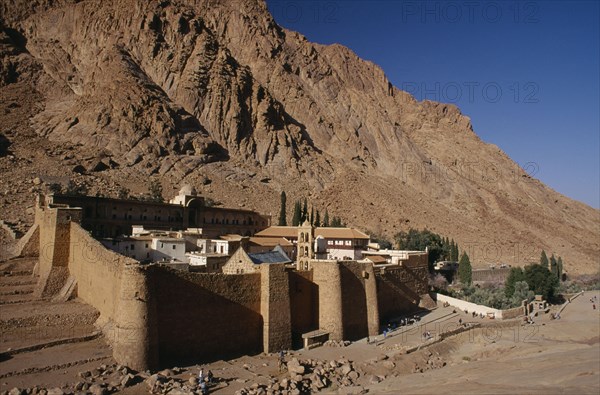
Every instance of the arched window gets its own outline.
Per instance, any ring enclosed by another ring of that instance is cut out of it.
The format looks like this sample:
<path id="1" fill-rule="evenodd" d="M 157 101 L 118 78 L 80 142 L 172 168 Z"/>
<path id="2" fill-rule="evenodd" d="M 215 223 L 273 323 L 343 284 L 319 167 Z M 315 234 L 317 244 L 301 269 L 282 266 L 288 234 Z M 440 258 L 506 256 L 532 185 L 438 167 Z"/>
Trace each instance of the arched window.
<path id="1" fill-rule="evenodd" d="M 305 241 L 304 238 L 304 233 L 301 233 L 300 236 L 300 242 L 304 242 Z"/>

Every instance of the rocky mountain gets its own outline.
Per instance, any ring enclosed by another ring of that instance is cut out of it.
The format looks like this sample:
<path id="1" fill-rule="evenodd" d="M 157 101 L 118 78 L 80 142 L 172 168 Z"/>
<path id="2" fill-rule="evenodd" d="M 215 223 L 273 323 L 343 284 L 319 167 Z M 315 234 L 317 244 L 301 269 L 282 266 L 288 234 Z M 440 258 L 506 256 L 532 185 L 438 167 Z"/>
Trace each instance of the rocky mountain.
<path id="1" fill-rule="evenodd" d="M 378 66 L 357 57 L 351 50 L 339 45 L 324 46 L 312 43 L 300 34 L 282 28 L 274 22 L 263 0 L 119 0 L 18 0 L 0 3 L 0 157 L 2 218 L 19 228 L 31 222 L 32 193 L 54 182 L 86 184 L 91 192 L 114 195 L 125 186 L 134 193 L 146 191 L 150 179 L 159 177 L 168 198 L 184 182 L 193 183 L 202 194 L 228 206 L 251 208 L 277 215 L 280 191 L 285 190 L 289 200 L 307 197 L 317 208 L 342 217 L 348 224 L 389 237 L 401 230 L 426 227 L 458 241 L 477 264 L 498 263 L 521 264 L 538 260 L 541 249 L 563 256 L 569 273 L 596 272 L 600 253 L 600 212 L 554 191 L 532 177 L 496 146 L 482 142 L 473 131 L 470 120 L 453 105 L 417 100 L 392 85 Z"/>

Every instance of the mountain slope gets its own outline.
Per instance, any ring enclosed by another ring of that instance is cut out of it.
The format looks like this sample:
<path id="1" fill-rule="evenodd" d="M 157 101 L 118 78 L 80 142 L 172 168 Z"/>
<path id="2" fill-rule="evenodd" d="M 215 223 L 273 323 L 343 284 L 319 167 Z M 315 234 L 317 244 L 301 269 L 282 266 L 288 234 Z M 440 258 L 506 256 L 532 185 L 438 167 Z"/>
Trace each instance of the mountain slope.
<path id="1" fill-rule="evenodd" d="M 15 158 L 0 157 L 7 220 L 19 215 L 21 195 L 41 187 L 24 188 L 19 182 L 38 176 L 45 182 L 73 180 L 88 184 L 93 192 L 114 194 L 120 184 L 140 193 L 146 189 L 149 175 L 159 175 L 168 194 L 183 181 L 194 183 L 202 193 L 229 206 L 243 206 L 277 214 L 280 190 L 286 190 L 290 200 L 307 196 L 318 208 L 340 216 L 349 224 L 389 236 L 410 227 L 426 227 L 459 241 L 476 263 L 524 263 L 537 260 L 542 249 L 562 255 L 570 272 L 596 272 L 600 248 L 600 212 L 556 193 L 524 172 L 497 147 L 482 142 L 473 131 L 469 120 L 454 106 L 415 99 L 391 85 L 382 70 L 339 45 L 324 46 L 308 42 L 302 35 L 278 27 L 261 0 L 218 1 L 208 0 L 102 2 L 98 0 L 22 2 L 0 5 L 2 26 L 0 80 L 4 116 L 1 126 Z M 29 160 L 33 152 L 35 162 L 14 166 L 14 161 Z"/>

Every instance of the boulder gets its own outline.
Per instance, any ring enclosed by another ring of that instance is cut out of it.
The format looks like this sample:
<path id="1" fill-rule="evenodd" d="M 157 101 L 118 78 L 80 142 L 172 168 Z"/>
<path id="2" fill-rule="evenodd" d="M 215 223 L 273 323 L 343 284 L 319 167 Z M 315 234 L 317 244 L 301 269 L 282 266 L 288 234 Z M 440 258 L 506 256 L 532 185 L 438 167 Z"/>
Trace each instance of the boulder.
<path id="1" fill-rule="evenodd" d="M 287 364 L 287 368 L 289 373 L 292 374 L 297 374 L 301 375 L 305 373 L 305 367 L 301 365 L 297 359 L 293 357 Z"/>

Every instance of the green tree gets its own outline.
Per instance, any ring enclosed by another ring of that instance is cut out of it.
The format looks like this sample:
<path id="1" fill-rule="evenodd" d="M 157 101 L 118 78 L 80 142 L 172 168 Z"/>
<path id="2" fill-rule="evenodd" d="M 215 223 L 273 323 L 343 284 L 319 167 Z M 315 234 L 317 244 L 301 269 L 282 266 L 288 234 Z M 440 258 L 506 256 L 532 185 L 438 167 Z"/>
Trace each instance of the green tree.
<path id="1" fill-rule="evenodd" d="M 558 279 L 549 269 L 539 264 L 534 264 L 525 267 L 524 271 L 525 277 L 530 289 L 537 295 L 542 295 L 547 300 L 552 299 L 555 295 L 559 284 Z"/>
<path id="2" fill-rule="evenodd" d="M 320 214 L 319 210 L 316 210 L 316 212 L 314 224 L 315 227 L 320 227 L 321 225 Z"/>
<path id="3" fill-rule="evenodd" d="M 281 226 L 287 226 L 287 219 L 286 200 L 287 200 L 285 191 L 281 191 L 281 196 L 280 211 L 278 225 Z"/>
<path id="4" fill-rule="evenodd" d="M 314 207 L 311 207 L 310 218 L 310 222 L 312 226 L 314 226 L 315 218 Z"/>
<path id="5" fill-rule="evenodd" d="M 521 281 L 517 281 L 514 285 L 514 292 L 510 299 L 511 303 L 511 307 L 516 307 L 521 305 L 522 301 L 526 299 L 529 301 L 533 300 L 534 295 L 533 291 L 530 290 L 527 282 L 523 280 Z"/>
<path id="6" fill-rule="evenodd" d="M 558 267 L 556 258 L 555 257 L 553 253 L 550 258 L 550 271 L 555 275 L 558 280 L 559 278 L 558 271 Z"/>
<path id="7" fill-rule="evenodd" d="M 301 203 L 297 200 L 294 206 L 294 211 L 292 221 L 292 226 L 299 226 L 301 222 L 302 216 L 302 212 Z"/>
<path id="8" fill-rule="evenodd" d="M 515 284 L 518 282 L 525 281 L 525 276 L 522 267 L 512 267 L 506 280 L 505 285 L 505 294 L 508 298 L 512 297 L 515 291 Z"/>
<path id="9" fill-rule="evenodd" d="M 559 255 L 557 263 L 558 273 L 558 275 L 559 283 L 562 279 L 563 267 L 563 262 L 561 257 Z"/>
<path id="10" fill-rule="evenodd" d="M 462 284 L 466 285 L 470 285 L 472 282 L 472 269 L 469 258 L 466 252 L 463 252 L 459 262 L 458 273 L 459 279 Z"/>
<path id="11" fill-rule="evenodd" d="M 441 259 L 444 253 L 444 249 L 441 236 L 426 229 L 420 231 L 412 228 L 407 232 L 401 231 L 395 235 L 394 239 L 399 249 L 406 250 L 415 250 L 424 251 L 427 247 L 428 251 L 429 269 L 433 274 L 434 263 Z"/>
<path id="12" fill-rule="evenodd" d="M 327 208 L 324 215 L 323 226 L 324 227 L 329 227 L 330 225 L 330 221 L 329 216 Z"/>
<path id="13" fill-rule="evenodd" d="M 305 197 L 303 207 L 302 206 L 301 220 L 301 224 L 302 224 L 308 219 L 308 207 L 307 200 Z"/>
<path id="14" fill-rule="evenodd" d="M 380 234 L 372 232 L 368 232 L 370 233 L 370 240 L 375 243 L 379 244 L 380 248 L 383 249 L 391 249 L 393 246 L 391 242 L 384 236 Z"/>
<path id="15" fill-rule="evenodd" d="M 549 262 L 546 254 L 544 250 L 543 249 L 541 254 L 540 261 L 540 265 L 546 268 L 548 268 L 549 264 Z"/>
<path id="16" fill-rule="evenodd" d="M 450 260 L 456 262 L 458 261 L 459 257 L 459 255 L 458 244 L 454 242 L 454 241 L 452 238 L 451 245 L 451 253 Z"/>

